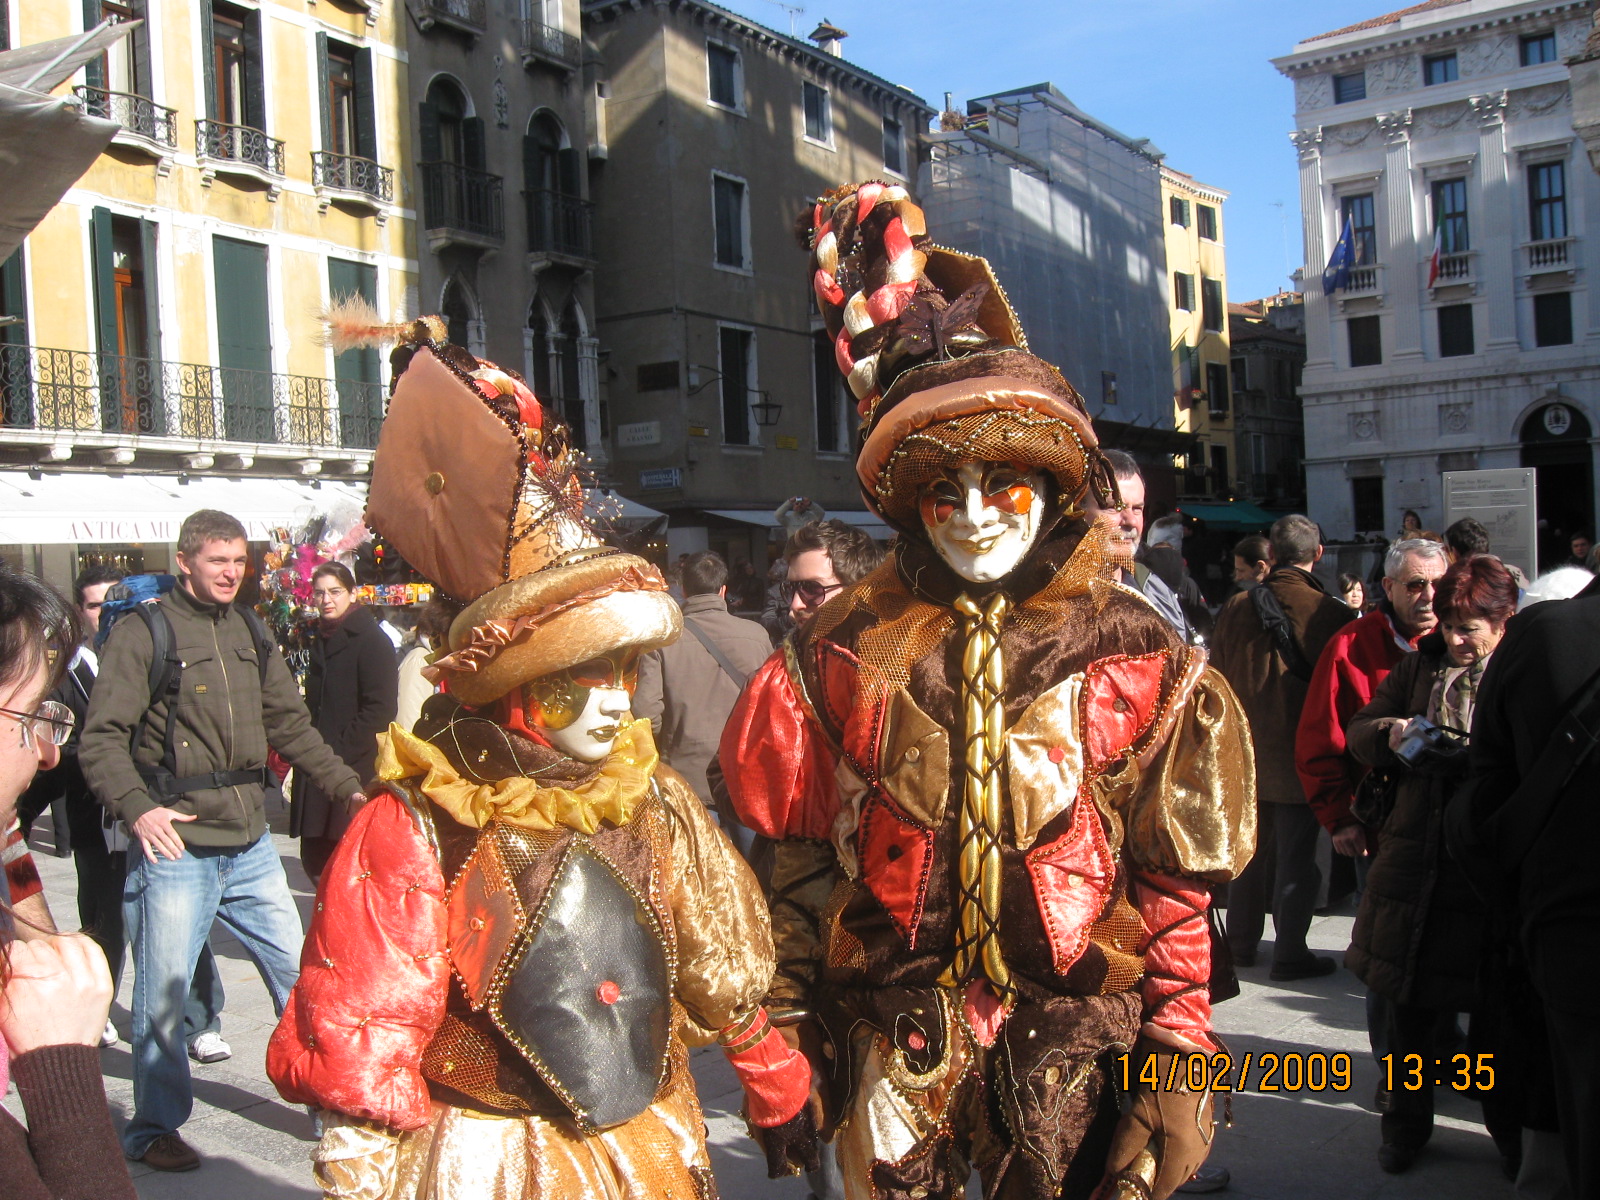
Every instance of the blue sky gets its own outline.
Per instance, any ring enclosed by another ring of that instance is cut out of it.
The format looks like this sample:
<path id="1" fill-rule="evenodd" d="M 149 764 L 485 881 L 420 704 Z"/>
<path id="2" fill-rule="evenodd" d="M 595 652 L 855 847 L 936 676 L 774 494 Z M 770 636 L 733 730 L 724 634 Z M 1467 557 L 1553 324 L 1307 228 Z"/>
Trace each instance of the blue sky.
<path id="1" fill-rule="evenodd" d="M 1224 209 L 1230 300 L 1254 299 L 1288 286 L 1287 272 L 1300 258 L 1298 167 L 1288 135 L 1293 126 L 1292 86 L 1267 61 L 1290 52 L 1297 41 L 1404 7 L 1408 0 L 1065 0 L 795 0 L 794 30 L 802 39 L 824 18 L 851 33 L 843 48 L 846 59 L 916 92 L 938 108 L 949 90 L 959 111 L 969 98 L 1048 81 L 1088 113 L 1134 138 L 1149 137 L 1166 155 L 1167 164 L 1232 194 Z M 717 0 L 725 7 L 784 33 L 791 29 L 790 11 L 771 0 Z"/>

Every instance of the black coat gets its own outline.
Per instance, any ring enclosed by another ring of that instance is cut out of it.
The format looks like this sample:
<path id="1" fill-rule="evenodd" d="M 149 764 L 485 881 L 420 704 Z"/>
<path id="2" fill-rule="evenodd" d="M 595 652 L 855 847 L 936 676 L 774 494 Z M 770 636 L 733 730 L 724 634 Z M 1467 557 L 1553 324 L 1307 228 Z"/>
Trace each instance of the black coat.
<path id="1" fill-rule="evenodd" d="M 1574 598 L 1537 604 L 1512 619 L 1482 681 L 1474 721 L 1470 779 L 1472 809 L 1483 803 L 1491 811 L 1512 796 L 1525 773 L 1533 767 L 1577 692 L 1600 667 L 1600 584 L 1599 580 Z M 1600 954 L 1595 953 L 1597 924 L 1600 920 L 1600 871 L 1595 867 L 1596 847 L 1600 845 L 1600 805 L 1595 798 L 1595 780 L 1600 777 L 1600 760 L 1591 757 L 1561 797 L 1513 879 L 1485 882 L 1512 885 L 1516 911 L 1505 915 L 1521 935 L 1535 986 L 1550 1008 L 1589 1014 L 1600 985 Z"/>
<path id="2" fill-rule="evenodd" d="M 1464 761 L 1456 772 L 1402 771 L 1391 810 L 1377 831 L 1378 852 L 1370 867 L 1344 963 L 1375 992 L 1397 1002 L 1454 1011 L 1471 1011 L 1476 1004 L 1478 965 L 1483 946 L 1484 908 L 1444 845 L 1444 810 L 1464 775 Z M 1366 766 L 1400 771 L 1399 761 L 1388 748 L 1387 730 L 1377 726 L 1383 718 L 1425 715 L 1434 678 L 1445 657 L 1442 639 L 1431 634 L 1386 677 L 1369 703 L 1355 714 L 1347 730 L 1350 753 Z"/>
<path id="3" fill-rule="evenodd" d="M 333 751 L 366 782 L 374 773 L 378 735 L 387 730 L 397 713 L 398 667 L 394 646 L 368 609 L 356 605 L 337 629 L 313 638 L 306 684 L 306 701 L 314 726 Z M 291 836 L 338 838 L 350 820 L 342 797 L 330 798 L 298 771 L 291 800 Z"/>
<path id="4" fill-rule="evenodd" d="M 103 840 L 102 811 L 84 778 L 78 755 L 78 743 L 85 721 L 96 676 L 86 662 L 80 660 L 66 674 L 48 698 L 65 704 L 74 714 L 75 724 L 68 742 L 61 749 L 60 760 L 55 768 L 37 773 L 18 803 L 18 811 L 24 830 L 59 798 L 64 798 L 71 849 L 83 849 Z"/>

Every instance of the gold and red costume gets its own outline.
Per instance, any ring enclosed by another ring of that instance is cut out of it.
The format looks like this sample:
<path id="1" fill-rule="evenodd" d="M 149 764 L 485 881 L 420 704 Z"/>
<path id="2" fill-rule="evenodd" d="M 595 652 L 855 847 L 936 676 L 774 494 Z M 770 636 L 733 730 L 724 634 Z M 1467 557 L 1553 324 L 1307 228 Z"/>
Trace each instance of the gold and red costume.
<path id="1" fill-rule="evenodd" d="M 323 873 L 297 985 L 268 1049 L 268 1073 L 285 1099 L 323 1109 L 325 1131 L 314 1159 L 323 1194 L 346 1200 L 708 1200 L 716 1194 L 686 1048 L 719 1039 L 746 1089 L 749 1119 L 758 1126 L 805 1125 L 806 1069 L 758 1007 L 773 973 L 768 915 L 756 880 L 681 776 L 660 765 L 647 722 L 608 724 L 594 762 L 551 741 L 595 691 L 622 692 L 635 654 L 676 638 L 680 614 L 650 564 L 601 544 L 587 525 L 564 437 L 521 382 L 446 345 L 423 323 L 403 361 L 377 454 L 368 517 L 412 563 L 464 604 L 434 665 L 450 688 L 427 702 L 414 730 L 392 727 L 380 742 L 377 783 Z"/>
<path id="2" fill-rule="evenodd" d="M 984 1174 L 987 1197 L 1086 1196 L 1144 1147 L 1142 1128 L 1118 1119 L 1114 1059 L 1136 1048 L 1210 1051 L 1208 885 L 1234 876 L 1255 848 L 1249 730 L 1237 700 L 1198 647 L 1185 645 L 1142 596 L 1115 581 L 1101 534 L 1076 505 L 1096 477 L 1096 442 L 1080 400 L 1053 369 L 1024 352 L 1020 331 L 982 262 L 933 249 L 912 268 L 903 262 L 921 242 L 920 215 L 899 189 L 872 184 L 831 194 L 816 207 L 812 240 L 819 298 L 865 417 L 859 473 L 867 500 L 903 534 L 886 564 L 833 599 L 752 678 L 725 731 L 718 757 L 740 820 L 776 843 L 771 905 L 778 970 L 768 1010 L 815 1023 L 811 1052 L 849 1200 L 959 1196 L 970 1165 Z M 928 479 L 970 459 L 1050 472 L 1056 519 L 1016 570 L 989 585 L 968 582 L 934 551 L 918 518 Z M 876 294 L 845 306 L 846 284 Z"/>

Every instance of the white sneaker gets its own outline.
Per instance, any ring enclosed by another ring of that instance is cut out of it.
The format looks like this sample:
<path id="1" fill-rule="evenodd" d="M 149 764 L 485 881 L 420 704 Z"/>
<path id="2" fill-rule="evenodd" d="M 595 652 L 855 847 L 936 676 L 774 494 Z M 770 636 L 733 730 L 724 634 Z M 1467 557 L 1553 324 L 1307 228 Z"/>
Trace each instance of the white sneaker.
<path id="1" fill-rule="evenodd" d="M 202 1064 L 216 1063 L 230 1058 L 232 1053 L 230 1045 L 216 1031 L 205 1031 L 196 1037 L 189 1047 L 189 1054 L 192 1059 Z"/>
<path id="2" fill-rule="evenodd" d="M 100 1042 L 101 1048 L 111 1048 L 119 1044 L 120 1037 L 113 1023 L 108 1018 Z"/>

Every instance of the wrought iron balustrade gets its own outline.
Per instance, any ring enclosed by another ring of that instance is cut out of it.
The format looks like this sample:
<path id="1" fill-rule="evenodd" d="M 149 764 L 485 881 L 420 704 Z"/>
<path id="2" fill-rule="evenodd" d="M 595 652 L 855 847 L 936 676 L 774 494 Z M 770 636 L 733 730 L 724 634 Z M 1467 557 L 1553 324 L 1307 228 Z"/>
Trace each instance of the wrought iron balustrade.
<path id="1" fill-rule="evenodd" d="M 73 88 L 75 95 L 82 101 L 85 111 L 91 115 L 116 122 L 126 131 L 170 148 L 177 148 L 176 110 L 162 106 L 143 96 L 80 85 Z"/>
<path id="2" fill-rule="evenodd" d="M 573 68 L 579 65 L 581 58 L 581 44 L 578 38 L 558 28 L 533 19 L 523 19 L 522 24 L 521 48 L 525 63 L 530 59 L 540 58 Z"/>
<path id="3" fill-rule="evenodd" d="M 528 223 L 529 251 L 539 253 L 556 253 L 584 259 L 592 258 L 591 220 L 593 204 L 578 197 L 550 190 L 524 191 Z"/>
<path id="4" fill-rule="evenodd" d="M 429 230 L 455 230 L 500 241 L 504 237 L 503 182 L 502 177 L 447 162 L 437 161 L 418 164 L 422 173 L 425 228 Z"/>
<path id="5" fill-rule="evenodd" d="M 382 383 L 279 374 L 271 372 L 0 343 L 0 428 L 217 440 L 245 443 L 373 449 L 385 404 Z"/>
<path id="6" fill-rule="evenodd" d="M 362 194 L 383 202 L 391 202 L 393 195 L 393 170 L 367 158 L 316 150 L 312 155 L 312 180 L 314 186 L 324 188 Z"/>
<path id="7" fill-rule="evenodd" d="M 284 176 L 284 143 L 253 127 L 234 125 L 208 119 L 196 119 L 196 151 L 198 156 L 218 162 L 248 165 L 274 176 Z"/>

